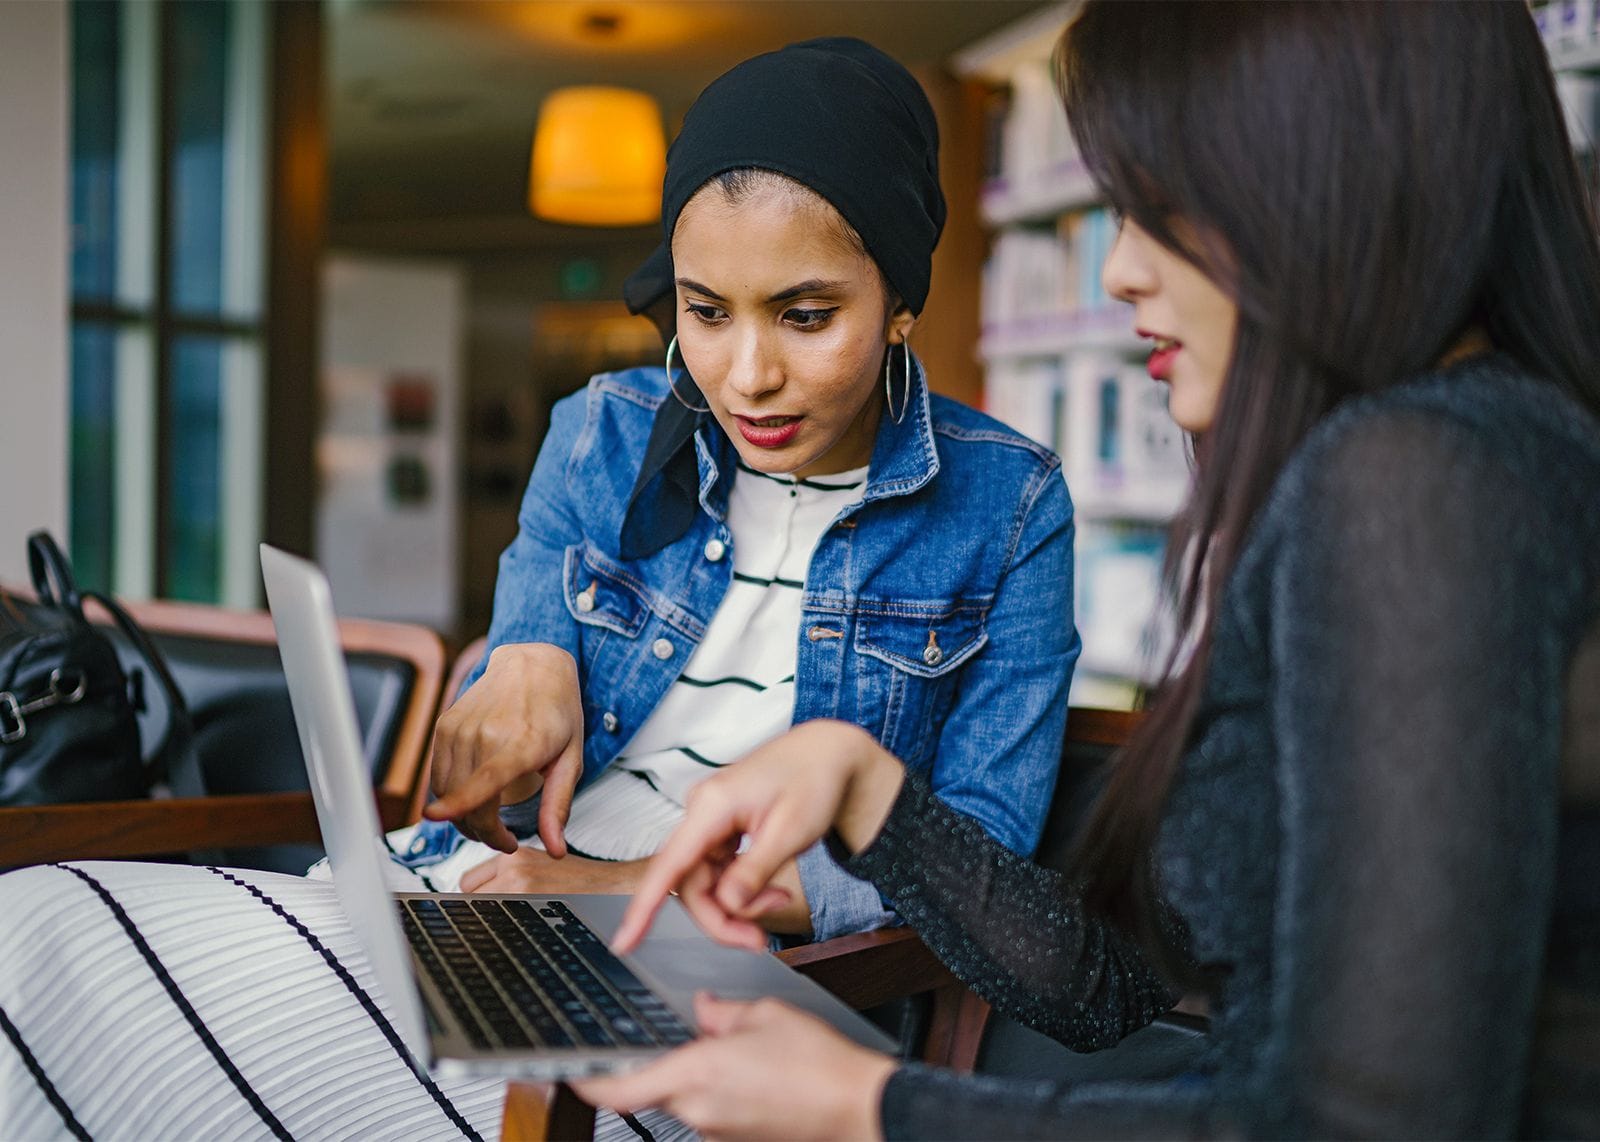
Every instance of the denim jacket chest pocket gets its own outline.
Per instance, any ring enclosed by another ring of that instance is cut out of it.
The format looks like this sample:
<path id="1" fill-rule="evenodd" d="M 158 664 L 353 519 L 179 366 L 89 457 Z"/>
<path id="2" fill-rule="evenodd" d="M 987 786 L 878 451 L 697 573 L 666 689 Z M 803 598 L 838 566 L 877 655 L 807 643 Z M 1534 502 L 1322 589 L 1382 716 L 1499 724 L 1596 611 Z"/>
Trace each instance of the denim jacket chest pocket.
<path id="1" fill-rule="evenodd" d="M 941 723 L 951 706 L 962 667 L 973 659 L 989 641 L 986 626 L 988 603 L 915 613 L 902 601 L 893 611 L 864 608 L 857 613 L 853 641 L 857 696 L 864 725 L 872 725 L 876 710 L 883 711 L 879 742 L 909 765 L 923 770 L 930 763 L 937 742 L 929 727 Z"/>
<path id="2" fill-rule="evenodd" d="M 652 616 L 644 586 L 586 541 L 566 548 L 563 575 L 563 592 L 566 608 L 578 625 L 579 675 L 586 683 L 581 687 L 587 738 L 593 739 L 607 712 L 615 723 L 619 713 L 607 706 L 607 696 L 626 692 L 640 669 L 639 639 Z"/>

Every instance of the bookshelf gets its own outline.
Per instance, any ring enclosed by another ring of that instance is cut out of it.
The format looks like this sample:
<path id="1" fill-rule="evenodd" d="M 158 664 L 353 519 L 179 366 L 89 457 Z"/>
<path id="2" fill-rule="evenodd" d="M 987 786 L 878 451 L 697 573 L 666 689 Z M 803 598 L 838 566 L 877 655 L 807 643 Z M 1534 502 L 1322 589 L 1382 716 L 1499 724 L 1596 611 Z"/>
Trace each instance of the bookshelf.
<path id="1" fill-rule="evenodd" d="M 1076 151 L 1053 85 L 1049 57 L 1074 5 L 1063 3 L 1046 7 L 970 46 L 951 60 L 957 75 L 989 85 L 987 168 L 979 195 L 978 214 L 989 235 L 989 256 L 983 272 L 979 357 L 986 410 L 1060 453 L 1077 514 L 1076 609 L 1084 645 L 1071 698 L 1076 704 L 1127 705 L 1154 662 L 1160 566 L 1166 529 L 1190 486 L 1185 441 L 1165 412 L 1165 390 L 1143 374 L 1144 344 L 1132 334 L 1129 307 L 1105 296 L 1097 276 L 1114 236 L 1090 174 Z M 1600 0 L 1535 0 L 1532 12 L 1548 48 L 1572 134 L 1579 149 L 1593 153 L 1600 134 Z"/>
<path id="2" fill-rule="evenodd" d="M 1586 43 L 1556 44 L 1551 46 L 1551 60 L 1553 69 L 1558 72 L 1593 72 L 1600 73 L 1600 35 Z"/>
<path id="3" fill-rule="evenodd" d="M 1595 0 L 1552 0 L 1534 7 L 1535 21 L 1549 53 L 1552 70 L 1556 73 L 1557 89 L 1575 147 L 1592 160 L 1585 165 L 1594 190 L 1595 168 L 1594 158 L 1600 150 L 1596 140 L 1600 140 L 1600 3 Z"/>
<path id="4" fill-rule="evenodd" d="M 980 346 L 986 411 L 1060 453 L 1076 509 L 1076 613 L 1084 645 L 1070 699 L 1076 704 L 1127 708 L 1155 659 L 1150 647 L 1166 528 L 1188 492 L 1189 474 L 1185 441 L 1165 410 L 1165 389 L 1147 377 L 1142 360 L 1149 348 L 1133 334 L 1131 307 L 1106 296 L 1098 276 L 1116 231 L 1070 135 L 1050 73 L 1050 54 L 1072 6 L 1061 4 L 1047 7 L 967 48 L 951 62 L 959 75 L 990 85 L 988 167 L 979 198 L 979 215 L 991 238 L 983 278 Z"/>
<path id="5" fill-rule="evenodd" d="M 1535 23 L 1550 55 L 1553 70 L 1557 72 L 1600 72 L 1600 4 L 1593 0 L 1532 0 L 1531 8 Z"/>

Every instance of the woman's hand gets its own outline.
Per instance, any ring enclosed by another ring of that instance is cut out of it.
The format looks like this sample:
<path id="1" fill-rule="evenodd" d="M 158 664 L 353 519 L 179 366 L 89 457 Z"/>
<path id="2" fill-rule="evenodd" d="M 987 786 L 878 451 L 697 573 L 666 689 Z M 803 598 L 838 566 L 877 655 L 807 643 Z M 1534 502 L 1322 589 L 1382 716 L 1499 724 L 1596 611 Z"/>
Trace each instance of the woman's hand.
<path id="1" fill-rule="evenodd" d="M 499 820 L 498 807 L 526 800 L 544 788 L 539 815 L 539 836 L 552 857 L 566 856 L 563 829 L 582 766 L 583 722 L 576 665 L 570 653 L 546 643 L 503 645 L 494 650 L 484 675 L 440 718 L 436 728 L 430 778 L 435 800 L 422 811 L 431 820 L 452 820 L 463 833 L 510 854 L 518 850 L 517 838 Z"/>
<path id="2" fill-rule="evenodd" d="M 558 860 L 543 850 L 521 846 L 515 853 L 496 856 L 464 873 L 460 882 L 461 892 L 544 894 L 628 894 L 634 891 L 645 871 L 647 861 L 602 861 L 570 854 Z"/>
<path id="3" fill-rule="evenodd" d="M 583 894 L 632 895 L 640 886 L 648 867 L 648 860 L 613 861 L 599 860 L 570 854 L 558 860 L 540 849 L 524 846 L 515 853 L 495 856 L 462 874 L 459 890 L 466 893 Z M 787 906 L 766 913 L 760 921 L 768 931 L 811 937 L 811 915 L 796 865 L 791 860 L 775 876 L 773 881 L 787 893 Z"/>
<path id="4" fill-rule="evenodd" d="M 687 796 L 685 818 L 651 862 L 612 942 L 619 952 L 636 948 L 668 893 L 676 890 L 683 905 L 707 933 L 722 943 L 765 951 L 767 938 L 757 918 L 792 903 L 790 892 L 774 881 L 780 869 L 833 828 L 851 851 L 859 851 L 876 837 L 903 782 L 903 766 L 860 727 L 844 722 L 817 720 L 796 727 L 694 787 Z M 747 852 L 736 853 L 744 836 L 751 837 Z"/>
<path id="5" fill-rule="evenodd" d="M 657 1106 L 688 1123 L 707 1138 L 838 1139 L 879 1138 L 881 1093 L 896 1065 L 893 1059 L 858 1046 L 813 1017 L 770 998 L 752 1002 L 725 1001 L 703 994 L 696 997 L 696 1015 L 702 1037 L 636 1072 L 621 1076 L 571 1081 L 572 1088 L 589 1103 L 628 1112 Z"/>

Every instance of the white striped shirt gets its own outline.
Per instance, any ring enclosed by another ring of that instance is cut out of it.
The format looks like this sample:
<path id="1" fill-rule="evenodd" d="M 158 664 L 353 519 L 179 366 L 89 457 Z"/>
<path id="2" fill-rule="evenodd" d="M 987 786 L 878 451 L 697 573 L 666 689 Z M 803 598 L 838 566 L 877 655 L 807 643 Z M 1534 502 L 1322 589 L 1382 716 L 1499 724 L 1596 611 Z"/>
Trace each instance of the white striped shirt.
<path id="1" fill-rule="evenodd" d="M 767 475 L 741 465 L 730 493 L 727 519 L 734 577 L 703 638 L 666 696 L 632 737 L 611 769 L 575 799 L 566 835 L 577 851 L 613 859 L 635 859 L 653 854 L 678 822 L 688 790 L 719 768 L 790 728 L 795 704 L 795 673 L 804 581 L 816 543 L 842 510 L 862 499 L 868 468 L 803 480 Z"/>

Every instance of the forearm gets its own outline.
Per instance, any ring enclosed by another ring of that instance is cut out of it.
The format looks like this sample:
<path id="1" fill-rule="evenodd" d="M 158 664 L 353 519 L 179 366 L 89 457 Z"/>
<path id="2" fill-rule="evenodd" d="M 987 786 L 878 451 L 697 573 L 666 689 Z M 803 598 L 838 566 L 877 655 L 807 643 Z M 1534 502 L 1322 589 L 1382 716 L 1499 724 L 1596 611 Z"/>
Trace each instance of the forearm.
<path id="1" fill-rule="evenodd" d="M 848 872 L 871 880 L 947 966 L 999 1010 L 1079 1050 L 1104 1048 L 1169 1009 L 1177 997 L 1128 940 L 1106 922 L 1088 914 L 1072 897 L 1062 877 L 1016 855 L 989 837 L 979 825 L 944 805 L 918 777 L 908 777 L 876 841 L 845 865 Z"/>
<path id="2" fill-rule="evenodd" d="M 993 1137 L 1051 1140 L 1238 1136 L 1216 1109 L 1210 1083 L 1197 1078 L 1183 1084 L 1167 1082 L 1113 1082 L 1065 1083 L 958 1074 L 911 1064 L 900 1067 L 889 1079 L 881 1098 L 879 1131 L 887 1139 L 963 1139 Z"/>
<path id="3" fill-rule="evenodd" d="M 639 888 L 649 864 L 648 859 L 628 861 L 595 861 L 569 857 L 550 866 L 556 876 L 565 881 L 573 882 L 561 884 L 561 890 L 610 894 L 631 895 Z M 762 916 L 761 922 L 770 932 L 811 936 L 811 915 L 796 863 L 791 861 L 779 871 L 771 883 L 790 892 L 790 899 L 787 904 Z M 564 865 L 569 866 L 573 874 L 570 878 L 562 875 Z M 575 882 L 581 876 L 582 888 Z"/>

